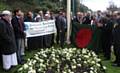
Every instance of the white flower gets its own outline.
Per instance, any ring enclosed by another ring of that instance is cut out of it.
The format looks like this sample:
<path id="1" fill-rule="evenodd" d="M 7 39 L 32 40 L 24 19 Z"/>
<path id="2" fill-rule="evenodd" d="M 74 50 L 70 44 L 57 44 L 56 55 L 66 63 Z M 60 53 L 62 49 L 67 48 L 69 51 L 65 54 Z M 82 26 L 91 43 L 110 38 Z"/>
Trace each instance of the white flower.
<path id="1" fill-rule="evenodd" d="M 24 64 L 23 68 L 26 69 L 29 67 L 27 64 Z"/>
<path id="2" fill-rule="evenodd" d="M 31 70 L 34 68 L 30 67 L 28 68 Z"/>
<path id="3" fill-rule="evenodd" d="M 33 64 L 34 64 L 38 61 L 35 60 L 33 60 Z"/>
<path id="4" fill-rule="evenodd" d="M 46 54 L 42 54 L 44 55 L 42 56 L 46 58 L 48 56 Z"/>
<path id="5" fill-rule="evenodd" d="M 91 69 L 90 73 L 94 73 Z"/>
<path id="6" fill-rule="evenodd" d="M 44 61 L 43 59 L 39 59 L 39 60 L 42 64 Z"/>
<path id="7" fill-rule="evenodd" d="M 100 59 L 96 59 L 97 62 L 100 62 L 102 60 Z"/>
<path id="8" fill-rule="evenodd" d="M 60 67 L 59 63 L 57 66 L 58 70 Z"/>
<path id="9" fill-rule="evenodd" d="M 32 59 L 28 64 L 28 65 L 32 66 Z"/>
<path id="10" fill-rule="evenodd" d="M 91 56 L 91 53 L 88 53 L 89 56 Z"/>
<path id="11" fill-rule="evenodd" d="M 73 72 L 72 72 L 69 68 L 68 72 L 71 73 L 75 73 Z"/>
<path id="12" fill-rule="evenodd" d="M 105 71 L 107 69 L 104 65 L 103 68 Z"/>
<path id="13" fill-rule="evenodd" d="M 37 60 L 39 60 L 39 57 L 37 56 L 33 57 Z"/>
<path id="14" fill-rule="evenodd" d="M 89 69 L 94 70 L 94 68 L 92 67 Z"/>
<path id="15" fill-rule="evenodd" d="M 54 49 L 54 46 L 50 47 Z"/>
<path id="16" fill-rule="evenodd" d="M 67 60 L 70 60 L 70 57 L 67 57 Z"/>
<path id="17" fill-rule="evenodd" d="M 40 66 L 43 67 L 43 65 L 44 64 L 40 63 Z"/>
<path id="18" fill-rule="evenodd" d="M 88 63 L 91 63 L 91 60 L 87 60 Z"/>
<path id="19" fill-rule="evenodd" d="M 69 57 L 69 53 L 67 53 L 66 56 Z"/>
<path id="20" fill-rule="evenodd" d="M 79 61 L 81 61 L 81 58 L 78 58 Z"/>
<path id="21" fill-rule="evenodd" d="M 38 54 L 35 54 L 36 57 L 38 57 Z"/>
<path id="22" fill-rule="evenodd" d="M 87 64 L 87 61 L 84 61 L 84 64 Z"/>
<path id="23" fill-rule="evenodd" d="M 97 63 L 98 64 L 96 64 L 99 68 L 101 65 Z"/>
<path id="24" fill-rule="evenodd" d="M 20 67 L 18 71 L 22 71 L 23 70 L 22 66 L 21 69 Z"/>
<path id="25" fill-rule="evenodd" d="M 58 63 L 59 63 L 59 60 L 56 59 L 55 62 Z"/>
<path id="26" fill-rule="evenodd" d="M 95 64 L 95 61 L 90 62 L 93 64 Z"/>
<path id="27" fill-rule="evenodd" d="M 82 53 L 84 54 L 87 53 L 86 49 L 82 49 Z"/>
<path id="28" fill-rule="evenodd" d="M 41 68 L 39 68 L 38 70 L 40 73 L 41 69 Z"/>
<path id="29" fill-rule="evenodd" d="M 42 53 L 38 52 L 39 55 Z"/>
<path id="30" fill-rule="evenodd" d="M 69 49 L 70 54 L 72 51 L 73 53 L 72 49 Z"/>
<path id="31" fill-rule="evenodd" d="M 92 53 L 92 54 L 94 57 L 98 56 L 93 52 Z"/>
<path id="32" fill-rule="evenodd" d="M 29 57 L 28 60 L 29 61 L 30 61 Z"/>
<path id="33" fill-rule="evenodd" d="M 76 63 L 76 60 L 74 59 L 72 59 L 73 63 Z"/>
<path id="34" fill-rule="evenodd" d="M 77 66 L 72 66 L 72 69 L 75 69 L 76 67 Z"/>
<path id="35" fill-rule="evenodd" d="M 64 71 L 63 73 L 68 73 Z"/>
<path id="36" fill-rule="evenodd" d="M 72 50 L 76 50 L 76 48 L 71 48 Z"/>
<path id="37" fill-rule="evenodd" d="M 77 64 L 78 67 L 81 67 L 81 64 Z"/>
<path id="38" fill-rule="evenodd" d="M 33 70 L 28 71 L 28 73 L 36 73 L 36 71 L 32 69 Z"/>
<path id="39" fill-rule="evenodd" d="M 88 55 L 84 55 L 85 58 L 89 58 L 89 56 Z"/>
<path id="40" fill-rule="evenodd" d="M 55 54 L 51 54 L 51 56 L 55 57 Z"/>

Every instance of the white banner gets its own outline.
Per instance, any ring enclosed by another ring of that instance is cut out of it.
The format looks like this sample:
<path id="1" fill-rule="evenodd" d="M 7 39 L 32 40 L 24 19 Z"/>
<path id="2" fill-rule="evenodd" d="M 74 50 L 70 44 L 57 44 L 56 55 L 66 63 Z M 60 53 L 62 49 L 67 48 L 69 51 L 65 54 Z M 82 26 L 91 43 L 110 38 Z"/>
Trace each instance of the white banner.
<path id="1" fill-rule="evenodd" d="M 26 35 L 26 37 L 32 37 L 41 36 L 49 34 L 56 33 L 56 31 L 55 20 L 47 20 L 49 21 L 35 22 L 24 22 L 26 30 L 25 29 Z"/>

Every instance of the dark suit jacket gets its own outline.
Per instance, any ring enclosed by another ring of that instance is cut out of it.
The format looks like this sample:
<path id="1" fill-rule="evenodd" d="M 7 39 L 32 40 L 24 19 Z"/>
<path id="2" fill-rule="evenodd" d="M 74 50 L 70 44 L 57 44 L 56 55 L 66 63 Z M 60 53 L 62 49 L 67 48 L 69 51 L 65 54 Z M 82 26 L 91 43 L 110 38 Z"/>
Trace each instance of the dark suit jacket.
<path id="1" fill-rule="evenodd" d="M 64 22 L 64 17 L 63 16 L 59 16 L 58 21 L 58 29 L 59 31 L 62 30 L 60 31 L 65 32 L 67 25 L 65 21 Z"/>
<path id="2" fill-rule="evenodd" d="M 21 29 L 19 21 L 17 20 L 19 20 L 16 16 L 12 18 L 11 22 L 13 26 L 15 34 L 15 38 L 17 39 L 20 38 L 24 38 L 25 37 L 24 30 L 24 23 L 22 23 L 22 31 Z"/>
<path id="3" fill-rule="evenodd" d="M 14 33 L 13 29 L 7 21 L 3 19 L 1 19 L 0 22 L 0 49 L 2 53 L 3 54 L 8 55 L 16 52 L 16 46 Z"/>

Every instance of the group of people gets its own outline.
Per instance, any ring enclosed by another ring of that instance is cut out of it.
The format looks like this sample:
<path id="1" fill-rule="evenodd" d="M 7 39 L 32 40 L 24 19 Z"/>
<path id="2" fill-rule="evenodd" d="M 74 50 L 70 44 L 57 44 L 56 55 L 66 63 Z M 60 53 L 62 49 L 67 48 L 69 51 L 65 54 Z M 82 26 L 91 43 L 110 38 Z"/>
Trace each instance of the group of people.
<path id="1" fill-rule="evenodd" d="M 0 15 L 0 44 L 1 48 L 0 51 L 2 59 L 3 69 L 8 70 L 13 66 L 15 66 L 19 64 L 24 64 L 24 58 L 23 58 L 25 54 L 25 43 L 26 35 L 25 31 L 26 29 L 24 23 L 25 22 L 39 22 L 49 20 L 55 20 L 56 27 L 57 29 L 56 42 L 58 45 L 59 43 L 61 48 L 64 48 L 65 41 L 66 35 L 65 35 L 67 28 L 67 22 L 66 13 L 63 11 L 61 11 L 56 15 L 49 11 L 43 13 L 43 11 L 39 11 L 35 16 L 31 11 L 28 11 L 26 15 L 19 9 L 15 9 L 13 12 L 13 13 L 7 10 L 2 11 L 2 12 Z M 119 39 L 120 33 L 120 13 L 112 13 L 114 14 L 103 13 L 99 11 L 95 14 L 91 14 L 90 12 L 87 13 L 77 12 L 76 16 L 71 17 L 71 21 L 74 22 L 76 22 L 80 24 L 88 24 L 97 26 L 97 28 L 101 30 L 101 36 L 100 36 L 102 41 L 101 43 L 102 45 L 102 49 L 105 57 L 108 61 L 111 57 L 111 48 L 112 44 L 114 47 L 114 51 L 116 58 L 116 59 L 114 63 L 115 66 L 120 66 L 120 55 L 119 57 L 120 49 L 120 37 Z M 43 42 L 38 45 L 42 44 L 42 48 L 47 48 L 51 47 L 54 43 L 54 34 L 49 34 L 47 35 L 41 36 L 40 35 L 39 40 Z M 31 38 L 27 38 L 28 42 L 32 39 Z M 97 53 L 100 51 L 98 50 L 93 50 Z M 97 47 L 96 49 L 100 48 L 101 47 Z M 48 43 L 49 42 L 51 43 Z"/>
<path id="2" fill-rule="evenodd" d="M 96 36 L 100 38 L 95 41 L 97 41 L 96 44 L 98 44 L 93 46 L 98 46 L 93 49 L 97 54 L 101 52 L 100 50 L 102 50 L 105 58 L 106 60 L 110 60 L 111 58 L 111 49 L 112 47 L 110 46 L 113 46 L 113 48 L 116 59 L 113 63 L 114 66 L 119 66 L 120 68 L 120 55 L 119 57 L 120 49 L 120 37 L 119 39 L 120 35 L 120 12 L 116 11 L 111 13 L 110 12 L 106 12 L 104 13 L 100 11 L 99 10 L 96 14 L 92 14 L 88 12 L 88 13 L 77 12 L 76 17 L 75 15 L 72 19 L 72 22 L 76 22 L 80 24 L 87 24 L 92 26 L 96 26 L 97 28 L 98 31 L 99 29 L 99 36 Z"/>
<path id="3" fill-rule="evenodd" d="M 65 37 L 65 33 L 67 26 L 66 16 L 65 12 L 62 11 L 55 17 L 52 12 L 48 11 L 44 13 L 42 12 L 44 11 L 39 11 L 39 12 L 35 14 L 37 15 L 33 14 L 33 12 L 32 11 L 28 11 L 25 16 L 24 13 L 19 9 L 15 9 L 13 12 L 13 13 L 7 10 L 2 11 L 2 13 L 0 15 L 0 44 L 1 48 L 0 50 L 2 63 L 3 65 L 3 69 L 6 70 L 12 69 L 10 68 L 13 66 L 15 66 L 19 64 L 24 64 L 25 62 L 24 58 L 25 52 L 26 42 L 25 38 L 26 40 L 26 34 L 25 32 L 26 28 L 24 22 L 38 22 L 50 20 L 56 20 L 55 23 L 56 23 L 57 31 L 58 32 L 57 35 L 57 43 L 60 43 L 60 45 L 63 49 L 64 45 Z M 41 42 L 37 42 L 38 45 L 41 45 L 42 43 L 42 48 L 47 48 L 51 47 L 54 43 L 54 34 L 49 34 L 47 35 L 39 36 L 38 35 L 37 40 L 43 41 L 40 43 Z M 34 43 L 29 44 L 27 45 L 32 45 L 34 44 L 35 47 L 36 44 L 31 40 L 34 40 L 34 36 L 33 38 L 27 38 L 28 43 L 29 42 L 31 41 Z"/>

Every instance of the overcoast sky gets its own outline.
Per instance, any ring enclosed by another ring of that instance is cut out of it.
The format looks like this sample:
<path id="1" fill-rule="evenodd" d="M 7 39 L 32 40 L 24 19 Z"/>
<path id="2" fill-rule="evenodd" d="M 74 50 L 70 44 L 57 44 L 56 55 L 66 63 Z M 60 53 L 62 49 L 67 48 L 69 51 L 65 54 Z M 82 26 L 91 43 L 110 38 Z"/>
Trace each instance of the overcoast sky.
<path id="1" fill-rule="evenodd" d="M 115 2 L 113 3 L 119 7 L 120 7 L 120 0 L 80 0 L 82 3 L 83 4 L 87 6 L 94 11 L 101 10 L 102 11 L 106 10 L 107 7 L 109 7 L 109 3 L 112 2 L 110 1 Z"/>

